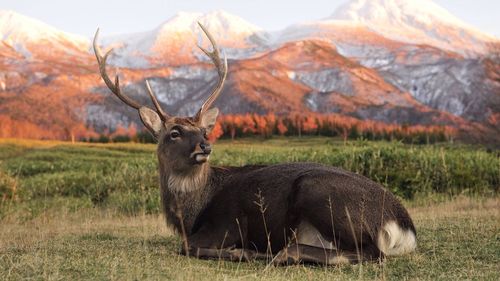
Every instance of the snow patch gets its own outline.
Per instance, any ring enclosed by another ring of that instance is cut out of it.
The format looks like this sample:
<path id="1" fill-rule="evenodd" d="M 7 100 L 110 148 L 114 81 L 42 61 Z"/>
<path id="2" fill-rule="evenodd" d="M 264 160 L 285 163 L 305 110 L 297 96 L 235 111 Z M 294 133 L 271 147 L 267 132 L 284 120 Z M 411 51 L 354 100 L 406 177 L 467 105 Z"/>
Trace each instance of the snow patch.
<path id="1" fill-rule="evenodd" d="M 338 92 L 343 93 L 346 95 L 351 95 L 354 91 L 350 75 L 348 73 L 344 72 L 339 69 L 325 69 L 319 71 L 297 72 L 296 80 L 299 81 L 307 86 L 320 92 Z"/>

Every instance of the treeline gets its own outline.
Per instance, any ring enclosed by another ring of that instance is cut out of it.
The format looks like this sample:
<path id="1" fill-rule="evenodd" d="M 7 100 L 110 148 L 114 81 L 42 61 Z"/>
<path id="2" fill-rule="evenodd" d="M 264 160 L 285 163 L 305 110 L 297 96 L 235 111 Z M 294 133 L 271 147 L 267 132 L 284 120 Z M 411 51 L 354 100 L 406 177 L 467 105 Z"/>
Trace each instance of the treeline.
<path id="1" fill-rule="evenodd" d="M 210 139 L 216 139 L 220 138 L 231 139 L 246 137 L 257 137 L 269 138 L 273 136 L 321 136 L 338 137 L 346 141 L 359 139 L 374 140 L 399 140 L 406 143 L 423 144 L 451 141 L 457 132 L 454 128 L 447 126 L 433 126 L 388 124 L 381 122 L 366 120 L 360 120 L 355 118 L 336 115 L 303 115 L 277 116 L 273 114 L 264 115 L 250 114 L 243 115 L 224 115 L 219 117 L 216 125 L 211 134 Z M 144 131 L 138 131 L 134 125 L 127 128 L 119 127 L 112 133 L 107 133 L 82 140 L 92 142 L 155 142 L 151 135 Z"/>
<path id="2" fill-rule="evenodd" d="M 405 142 L 418 143 L 433 143 L 437 142 L 450 141 L 456 133 L 452 127 L 445 126 L 399 125 L 367 120 L 361 120 L 354 118 L 334 114 L 326 115 L 304 115 L 276 116 L 272 114 L 265 115 L 248 114 L 244 115 L 226 115 L 219 118 L 219 124 L 214 133 L 217 137 L 234 138 L 247 136 L 258 135 L 264 137 L 270 137 L 273 135 L 292 136 L 314 135 L 319 136 L 340 137 L 345 140 L 362 138 L 369 140 L 401 140 Z"/>
<path id="3" fill-rule="evenodd" d="M 0 115 L 0 138 L 18 138 L 31 139 L 54 140 L 59 140 L 72 141 L 85 139 L 87 138 L 100 136 L 92 130 L 87 128 L 84 124 L 70 121 L 65 124 L 60 124 L 54 123 L 48 129 L 47 126 L 42 126 L 26 120 L 17 120 L 5 115 Z"/>

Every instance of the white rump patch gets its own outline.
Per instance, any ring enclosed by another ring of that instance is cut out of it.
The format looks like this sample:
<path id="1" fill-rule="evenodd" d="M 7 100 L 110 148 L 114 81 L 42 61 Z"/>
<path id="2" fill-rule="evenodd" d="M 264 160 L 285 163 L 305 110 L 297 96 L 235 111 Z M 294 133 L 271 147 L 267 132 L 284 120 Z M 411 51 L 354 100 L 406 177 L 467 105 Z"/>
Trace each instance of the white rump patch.
<path id="1" fill-rule="evenodd" d="M 404 230 L 394 221 L 390 221 L 384 225 L 378 234 L 377 243 L 378 248 L 385 254 L 389 256 L 394 255 L 400 255 L 408 253 L 414 251 L 417 245 L 415 233 L 411 229 Z"/>

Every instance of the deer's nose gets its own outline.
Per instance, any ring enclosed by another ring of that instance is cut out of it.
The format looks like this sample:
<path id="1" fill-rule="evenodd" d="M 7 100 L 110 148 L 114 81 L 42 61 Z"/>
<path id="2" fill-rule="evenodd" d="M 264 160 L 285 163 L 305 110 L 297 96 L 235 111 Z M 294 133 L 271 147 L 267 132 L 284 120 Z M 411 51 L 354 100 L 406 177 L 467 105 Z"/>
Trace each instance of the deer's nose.
<path id="1" fill-rule="evenodd" d="M 200 145 L 199 145 L 202 150 L 205 154 L 210 154 L 211 152 L 211 147 L 209 143 L 206 143 L 202 142 L 204 143 L 200 143 Z"/>

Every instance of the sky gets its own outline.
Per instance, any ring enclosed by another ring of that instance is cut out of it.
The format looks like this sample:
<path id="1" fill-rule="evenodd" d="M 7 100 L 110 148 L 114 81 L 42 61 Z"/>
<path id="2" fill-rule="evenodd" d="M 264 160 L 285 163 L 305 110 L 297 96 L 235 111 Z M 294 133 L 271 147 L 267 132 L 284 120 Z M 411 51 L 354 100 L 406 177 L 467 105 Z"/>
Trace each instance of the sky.
<path id="1" fill-rule="evenodd" d="M 294 23 L 328 17 L 347 0 L 304 0 L 300 1 L 280 0 L 180 0 L 143 0 L 139 1 L 99 0 L 0 0 L 0 10 L 11 10 L 24 15 L 35 18 L 64 31 L 91 37 L 98 26 L 107 35 L 128 33 L 144 31 L 153 29 L 180 11 L 191 12 L 207 12 L 215 10 L 223 10 L 241 17 L 249 22 L 269 31 L 279 30 Z M 500 0 L 434 0 L 440 5 L 465 22 L 487 33 L 500 37 Z"/>

